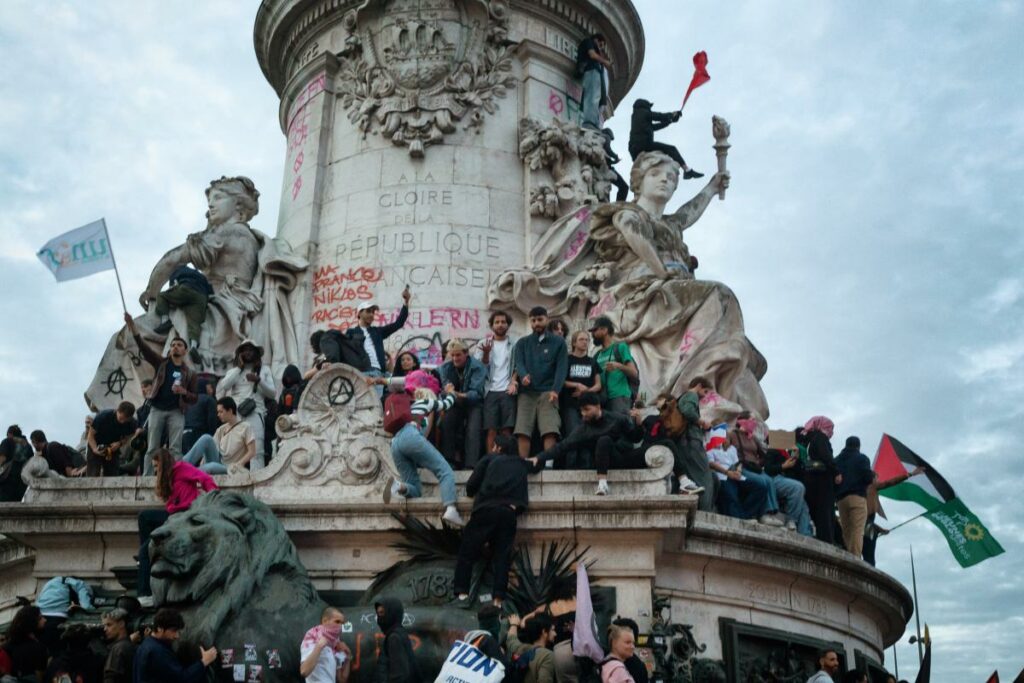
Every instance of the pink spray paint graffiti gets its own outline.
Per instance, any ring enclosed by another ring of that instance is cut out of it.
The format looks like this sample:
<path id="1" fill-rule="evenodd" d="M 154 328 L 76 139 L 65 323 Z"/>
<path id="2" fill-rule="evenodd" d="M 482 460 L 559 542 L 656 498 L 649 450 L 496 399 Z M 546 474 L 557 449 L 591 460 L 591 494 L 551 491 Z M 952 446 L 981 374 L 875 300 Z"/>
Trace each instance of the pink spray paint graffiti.
<path id="1" fill-rule="evenodd" d="M 309 121 L 310 115 L 309 104 L 312 99 L 326 89 L 326 73 L 322 72 L 311 80 L 302 90 L 296 99 L 288 118 L 287 132 L 288 148 L 287 155 L 292 161 L 291 166 L 293 173 L 291 192 L 292 202 L 297 198 L 302 187 L 303 181 L 301 172 L 304 162 L 304 148 L 309 132 Z"/>

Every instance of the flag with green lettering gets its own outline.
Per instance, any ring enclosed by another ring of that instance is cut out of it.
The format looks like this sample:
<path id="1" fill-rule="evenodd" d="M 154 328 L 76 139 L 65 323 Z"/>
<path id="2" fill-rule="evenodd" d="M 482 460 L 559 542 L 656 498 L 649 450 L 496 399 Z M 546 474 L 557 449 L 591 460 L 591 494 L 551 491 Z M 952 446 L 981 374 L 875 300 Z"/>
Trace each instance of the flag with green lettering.
<path id="1" fill-rule="evenodd" d="M 907 477 L 904 481 L 879 489 L 879 494 L 888 498 L 916 503 L 926 510 L 924 516 L 935 524 L 944 535 L 954 556 L 962 567 L 969 567 L 991 557 L 1001 554 L 1005 551 L 980 521 L 966 506 L 946 480 L 923 459 L 898 440 L 888 435 L 883 435 L 876 454 L 873 467 L 879 482 L 897 480 L 901 477 Z"/>

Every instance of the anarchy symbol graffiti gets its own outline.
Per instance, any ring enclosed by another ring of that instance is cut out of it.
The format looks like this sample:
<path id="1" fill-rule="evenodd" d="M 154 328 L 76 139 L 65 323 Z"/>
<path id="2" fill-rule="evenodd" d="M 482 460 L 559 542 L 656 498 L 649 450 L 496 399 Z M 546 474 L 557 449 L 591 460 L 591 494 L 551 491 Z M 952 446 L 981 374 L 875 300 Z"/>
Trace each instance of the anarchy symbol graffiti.
<path id="1" fill-rule="evenodd" d="M 123 392 L 128 380 L 127 376 L 121 368 L 117 368 L 109 374 L 105 382 L 107 390 L 106 395 L 116 394 L 123 399 Z"/>
<path id="2" fill-rule="evenodd" d="M 142 360 L 141 356 L 132 352 L 130 349 L 126 349 L 127 353 L 132 363 L 136 367 L 141 366 Z"/>
<path id="3" fill-rule="evenodd" d="M 354 395 L 354 387 L 352 383 L 348 378 L 342 377 L 335 377 L 332 381 L 328 388 L 327 395 L 329 405 L 334 406 L 346 405 L 351 401 Z"/>

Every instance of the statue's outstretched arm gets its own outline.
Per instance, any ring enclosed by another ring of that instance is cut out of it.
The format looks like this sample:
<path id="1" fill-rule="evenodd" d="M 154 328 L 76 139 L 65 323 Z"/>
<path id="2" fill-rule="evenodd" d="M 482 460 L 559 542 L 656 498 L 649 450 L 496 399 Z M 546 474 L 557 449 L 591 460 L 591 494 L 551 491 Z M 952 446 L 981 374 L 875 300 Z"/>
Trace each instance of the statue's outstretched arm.
<path id="1" fill-rule="evenodd" d="M 680 226 L 680 230 L 686 230 L 699 220 L 714 196 L 729 186 L 729 171 L 716 173 L 707 184 L 695 197 L 675 211 L 673 215 L 674 223 Z"/>
<path id="2" fill-rule="evenodd" d="M 657 275 L 661 277 L 667 276 L 667 271 L 653 244 L 653 228 L 646 224 L 646 219 L 637 212 L 627 209 L 618 211 L 613 218 L 613 223 L 622 235 L 627 247 Z"/>
<path id="3" fill-rule="evenodd" d="M 147 287 L 140 297 L 139 301 L 143 308 L 148 310 L 149 303 L 154 300 L 162 287 L 176 268 L 189 262 L 189 254 L 187 246 L 183 244 L 172 249 L 163 256 L 153 269 Z"/>

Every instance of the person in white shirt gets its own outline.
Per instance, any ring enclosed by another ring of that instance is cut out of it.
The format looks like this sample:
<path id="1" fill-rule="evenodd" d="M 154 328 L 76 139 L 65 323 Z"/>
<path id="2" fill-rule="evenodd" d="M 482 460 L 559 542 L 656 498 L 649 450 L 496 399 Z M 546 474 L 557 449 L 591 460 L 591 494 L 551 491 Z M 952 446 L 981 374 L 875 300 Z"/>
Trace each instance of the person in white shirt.
<path id="1" fill-rule="evenodd" d="M 217 400 L 217 415 L 222 423 L 212 436 L 207 434 L 202 435 L 184 457 L 184 461 L 196 466 L 209 474 L 221 474 L 242 472 L 256 454 L 256 443 L 250 424 L 238 418 L 236 402 L 228 396 Z"/>
<path id="2" fill-rule="evenodd" d="M 235 349 L 235 367 L 229 370 L 217 386 L 216 395 L 218 399 L 229 397 L 235 401 L 239 418 L 251 426 L 256 450 L 255 455 L 250 463 L 250 470 L 255 471 L 265 466 L 264 442 L 266 413 L 266 399 L 276 399 L 276 390 L 270 367 L 262 365 L 263 348 L 250 339 L 246 339 Z M 251 404 L 246 402 L 252 398 Z"/>
<path id="3" fill-rule="evenodd" d="M 840 665 L 837 653 L 834 649 L 826 649 L 819 652 L 818 662 L 819 670 L 807 680 L 807 683 L 833 683 L 833 676 L 838 672 Z"/>
<path id="4" fill-rule="evenodd" d="M 512 435 L 516 417 L 516 400 L 517 386 L 512 377 L 513 373 L 512 353 L 516 341 L 508 334 L 511 324 L 511 318 L 507 312 L 493 312 L 489 318 L 490 334 L 475 347 L 473 355 L 487 367 L 488 371 L 483 404 L 483 426 L 486 432 L 486 452 L 490 453 L 493 449 L 495 437 L 499 434 Z"/>
<path id="5" fill-rule="evenodd" d="M 719 480 L 719 489 L 717 497 L 717 506 L 720 513 L 742 519 L 757 519 L 767 525 L 778 525 L 777 521 L 769 522 L 770 517 L 766 515 L 768 499 L 768 488 L 762 479 L 744 477 L 736 448 L 727 441 L 727 425 L 720 424 L 710 428 L 705 437 L 705 445 L 710 468 Z"/>
<path id="6" fill-rule="evenodd" d="M 333 607 L 328 607 L 322 612 L 321 623 L 307 631 L 300 646 L 300 674 L 307 683 L 346 683 L 349 679 L 352 658 L 350 649 L 340 638 L 342 626 L 345 622 L 345 616 L 341 611 Z"/>

